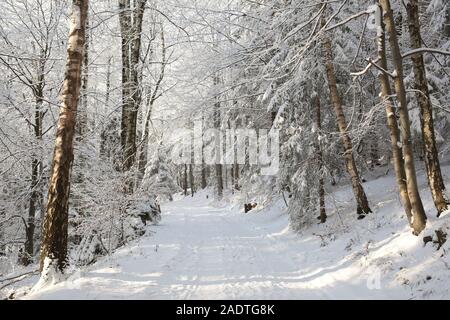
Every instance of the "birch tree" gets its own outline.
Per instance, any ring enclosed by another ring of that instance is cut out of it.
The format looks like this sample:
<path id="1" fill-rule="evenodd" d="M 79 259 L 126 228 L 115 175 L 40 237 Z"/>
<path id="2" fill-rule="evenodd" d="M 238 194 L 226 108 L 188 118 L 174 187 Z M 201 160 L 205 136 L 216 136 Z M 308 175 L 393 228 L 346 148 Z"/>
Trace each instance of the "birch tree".
<path id="1" fill-rule="evenodd" d="M 88 11 L 88 0 L 72 0 L 71 24 L 68 43 L 66 67 L 61 99 L 62 99 L 56 137 L 48 195 L 47 212 L 45 217 L 41 249 L 40 267 L 41 275 L 45 278 L 52 269 L 58 272 L 63 272 L 67 264 L 68 213 L 69 206 L 70 182 L 73 159 L 73 142 L 75 133 L 76 117 L 81 84 L 81 76 L 85 38 L 85 29 Z"/>

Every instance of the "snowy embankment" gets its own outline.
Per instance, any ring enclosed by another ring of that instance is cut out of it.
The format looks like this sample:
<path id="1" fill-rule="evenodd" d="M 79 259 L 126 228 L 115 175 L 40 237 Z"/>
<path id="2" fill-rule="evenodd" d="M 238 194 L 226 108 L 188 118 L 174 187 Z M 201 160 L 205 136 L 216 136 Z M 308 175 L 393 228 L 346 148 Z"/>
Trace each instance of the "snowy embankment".
<path id="1" fill-rule="evenodd" d="M 270 208 L 264 208 L 244 214 L 241 208 L 214 205 L 203 194 L 178 200 L 163 206 L 164 217 L 161 225 L 149 227 L 147 235 L 86 269 L 72 270 L 66 281 L 33 291 L 32 286 L 37 280 L 37 276 L 3 290 L 2 295 L 9 296 L 13 290 L 16 298 L 31 299 L 313 299 L 429 299 L 450 299 L 450 240 L 437 251 L 437 245 L 429 243 L 424 247 L 423 236 L 434 235 L 436 229 L 450 230 L 450 213 L 446 211 L 440 219 L 435 218 L 435 210 L 422 172 L 420 179 L 423 201 L 430 220 L 426 230 L 420 237 L 413 236 L 407 226 L 393 177 L 383 177 L 365 184 L 373 212 L 366 219 L 358 221 L 354 212 L 351 192 L 348 187 L 337 187 L 329 193 L 327 207 L 330 217 L 325 225 L 316 225 L 301 234 L 295 234 L 288 228 L 288 218 L 284 212 L 284 202 L 280 201 Z M 446 180 L 450 186 L 450 166 L 443 169 Z"/>

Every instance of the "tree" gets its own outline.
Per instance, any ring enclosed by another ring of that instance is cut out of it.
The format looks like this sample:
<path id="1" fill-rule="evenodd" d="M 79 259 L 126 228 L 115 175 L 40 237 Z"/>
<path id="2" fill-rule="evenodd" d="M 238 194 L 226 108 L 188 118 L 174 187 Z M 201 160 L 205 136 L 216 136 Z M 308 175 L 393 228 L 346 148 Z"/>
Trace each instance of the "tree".
<path id="1" fill-rule="evenodd" d="M 433 109 L 429 92 L 427 77 L 423 56 L 421 53 L 410 56 L 413 63 L 414 81 L 414 88 L 416 91 L 416 97 L 420 110 L 420 114 L 422 137 L 424 148 L 425 160 L 428 182 L 435 205 L 438 211 L 438 217 L 443 212 L 449 208 L 449 203 L 445 198 L 444 192 L 445 188 L 444 182 L 442 176 L 437 147 L 436 142 L 433 115 Z M 419 9 L 418 0 L 410 0 L 407 5 L 408 21 L 411 49 L 419 49 L 422 47 L 421 30 L 419 15 Z"/>
<path id="2" fill-rule="evenodd" d="M 189 183 L 191 191 L 191 196 L 194 197 L 195 189 L 194 184 L 195 186 L 194 175 L 193 169 L 193 165 L 192 162 L 189 166 Z"/>
<path id="3" fill-rule="evenodd" d="M 168 61 L 166 50 L 164 31 L 162 23 L 153 21 L 151 30 L 152 34 L 150 43 L 147 45 L 149 46 L 148 51 L 154 51 L 149 47 L 153 46 L 151 42 L 156 38 L 157 28 L 159 25 L 160 45 L 161 57 L 159 73 L 156 77 L 156 80 L 153 86 L 153 89 L 151 85 L 146 86 L 147 90 L 146 92 L 147 96 L 145 100 L 146 114 L 144 118 L 144 127 L 143 132 L 139 146 L 139 174 L 143 176 L 147 164 L 147 160 L 150 136 L 151 135 L 150 131 L 151 119 L 152 114 L 155 103 L 163 94 L 162 86 L 165 74 L 165 71 Z M 140 77 L 143 77 L 142 73 Z"/>
<path id="4" fill-rule="evenodd" d="M 122 109 L 121 132 L 121 143 L 123 155 L 123 171 L 129 171 L 136 161 L 136 155 L 137 147 L 136 143 L 138 110 L 141 103 L 141 90 L 139 80 L 138 65 L 140 61 L 141 51 L 141 44 L 142 26 L 146 0 L 138 0 L 131 2 L 131 0 L 119 0 L 119 17 L 122 42 Z M 131 181 L 128 188 L 128 192 L 132 191 Z"/>
<path id="5" fill-rule="evenodd" d="M 221 109 L 220 111 L 221 105 L 219 101 L 214 104 L 213 115 L 213 119 L 215 128 L 220 131 L 216 137 L 215 142 L 215 170 L 217 185 L 216 183 L 217 191 L 217 195 L 219 200 L 221 200 L 223 196 L 223 188 L 224 190 L 223 181 L 223 166 L 221 162 L 222 150 L 223 146 L 221 143 L 222 140 L 220 136 L 221 120 Z M 216 87 L 219 85 L 220 81 L 219 75 L 214 75 L 214 86 Z M 216 97 L 217 101 L 220 98 Z"/>
<path id="6" fill-rule="evenodd" d="M 383 17 L 389 37 L 389 41 L 392 55 L 392 60 L 395 70 L 393 74 L 395 89 L 399 111 L 403 153 L 405 167 L 406 181 L 409 198 L 411 203 L 412 217 L 412 226 L 415 234 L 417 235 L 421 233 L 425 227 L 427 219 L 420 196 L 418 188 L 414 159 L 411 137 L 409 115 L 407 105 L 403 71 L 402 58 L 396 32 L 392 9 L 389 0 L 379 0 L 383 11 Z"/>
<path id="7" fill-rule="evenodd" d="M 68 213 L 71 171 L 73 162 L 73 142 L 75 133 L 76 117 L 81 84 L 81 76 L 85 38 L 85 29 L 88 11 L 88 0 L 72 0 L 71 24 L 68 43 L 66 67 L 61 99 L 62 99 L 57 130 L 48 195 L 47 211 L 44 222 L 43 237 L 41 247 L 40 270 L 43 277 L 52 269 L 63 272 L 67 264 Z"/>
<path id="8" fill-rule="evenodd" d="M 405 166 L 403 160 L 402 144 L 396 116 L 390 83 L 389 76 L 386 71 L 379 71 L 379 78 L 381 85 L 381 94 L 385 108 L 390 135 L 391 146 L 392 150 L 394 167 L 401 200 L 408 220 L 411 225 L 412 222 L 411 203 L 409 197 L 406 181 Z M 377 41 L 378 49 L 378 60 L 382 69 L 384 70 L 388 70 L 387 60 L 386 56 L 384 23 L 382 21 L 382 10 L 380 6 L 377 18 L 378 27 Z"/>
<path id="9" fill-rule="evenodd" d="M 325 60 L 327 72 L 328 85 L 337 120 L 342 142 L 344 147 L 344 156 L 346 163 L 346 169 L 351 178 L 351 183 L 353 191 L 357 204 L 357 213 L 359 218 L 363 218 L 367 214 L 371 212 L 367 198 L 359 176 L 359 174 L 353 154 L 353 147 L 351 139 L 348 132 L 348 126 L 346 122 L 345 116 L 338 90 L 337 85 L 333 62 L 332 44 L 328 36 L 325 34 L 323 38 L 323 43 L 325 51 Z"/>
<path id="10" fill-rule="evenodd" d="M 184 164 L 184 168 L 183 183 L 184 194 L 186 197 L 188 193 L 187 189 L 188 191 L 188 175 L 187 164 Z"/>
<path id="11" fill-rule="evenodd" d="M 145 173 L 140 188 L 143 193 L 149 198 L 173 201 L 172 194 L 179 190 L 172 174 L 166 156 L 167 151 L 162 142 L 160 142 L 152 145 L 152 154 L 149 158 L 147 165 L 145 169 Z"/>
<path id="12" fill-rule="evenodd" d="M 26 220 L 25 231 L 26 238 L 21 262 L 25 265 L 30 264 L 33 260 L 36 247 L 35 242 L 35 231 L 38 219 L 37 213 L 43 216 L 44 207 L 43 202 L 43 185 L 42 181 L 43 171 L 43 138 L 48 131 L 44 126 L 45 115 L 49 112 L 44 105 L 44 98 L 48 85 L 48 75 L 56 65 L 50 60 L 54 49 L 53 45 L 56 41 L 58 25 L 62 12 L 60 5 L 50 6 L 41 1 L 30 1 L 18 4 L 16 2 L 4 1 L 5 8 L 12 11 L 14 15 L 3 24 L 0 33 L 0 39 L 2 39 L 2 45 L 10 55 L 0 55 L 0 63 L 6 67 L 22 85 L 26 87 L 31 94 L 33 100 L 31 103 L 33 111 L 29 117 L 18 105 L 14 107 L 30 128 L 33 135 L 32 148 L 28 153 L 30 157 L 29 173 L 30 177 L 29 184 L 28 216 Z M 14 38 L 14 34 L 9 33 L 16 28 L 21 32 L 20 37 L 26 32 L 31 45 L 22 47 L 22 42 Z M 36 26 L 45 26 L 45 28 L 36 28 Z"/>
<path id="13" fill-rule="evenodd" d="M 325 191 L 324 187 L 323 168 L 323 156 L 321 143 L 320 136 L 317 142 L 317 159 L 319 167 L 319 213 L 320 222 L 325 224 L 327 217 L 325 206 Z M 321 135 L 322 124 L 321 117 L 321 107 L 320 98 L 317 94 L 315 98 L 316 110 L 316 122 L 318 134 Z"/>

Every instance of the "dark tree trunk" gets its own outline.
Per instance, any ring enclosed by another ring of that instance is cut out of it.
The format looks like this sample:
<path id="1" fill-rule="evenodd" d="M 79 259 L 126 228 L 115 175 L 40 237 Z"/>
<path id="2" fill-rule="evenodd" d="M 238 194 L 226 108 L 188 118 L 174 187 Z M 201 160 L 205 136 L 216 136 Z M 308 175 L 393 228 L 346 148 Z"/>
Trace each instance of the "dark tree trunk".
<path id="1" fill-rule="evenodd" d="M 107 156 L 109 159 L 111 156 L 110 149 L 108 145 L 109 135 L 109 131 L 105 128 L 104 128 L 101 134 L 100 151 L 100 155 L 103 157 Z M 111 78 L 111 67 L 112 57 L 110 57 L 109 56 L 107 65 L 106 82 L 105 104 L 106 107 L 110 106 L 109 105 L 110 96 Z"/>
<path id="2" fill-rule="evenodd" d="M 137 144 L 136 146 L 137 131 L 137 124 L 138 112 L 141 101 L 141 93 L 139 80 L 138 67 L 141 49 L 141 44 L 142 24 L 146 0 L 139 0 L 135 1 L 135 7 L 131 7 L 130 0 L 119 0 L 119 7 L 120 11 L 119 16 L 120 25 L 122 40 L 122 111 L 121 134 L 121 141 L 123 156 L 123 171 L 129 171 L 136 161 Z M 132 191 L 133 187 L 129 181 L 128 192 Z"/>
<path id="3" fill-rule="evenodd" d="M 187 188 L 188 190 L 188 180 L 187 173 L 188 175 L 187 170 L 187 166 L 185 163 L 184 168 L 184 178 L 183 182 L 184 194 L 186 197 L 188 193 Z"/>
<path id="4" fill-rule="evenodd" d="M 206 170 L 205 164 L 206 163 L 202 162 L 201 179 L 201 185 L 202 189 L 205 189 L 207 187 Z"/>
<path id="5" fill-rule="evenodd" d="M 28 215 L 28 219 L 26 229 L 26 238 L 24 254 L 21 263 L 28 266 L 32 261 L 34 254 L 34 244 L 36 212 L 37 208 L 43 216 L 42 207 L 42 193 L 40 181 L 40 176 L 42 172 L 42 161 L 41 156 L 37 154 L 33 154 L 33 158 L 31 162 L 31 173 L 30 194 Z M 34 134 L 39 146 L 41 145 L 43 132 L 42 127 L 44 114 L 42 110 L 43 101 L 44 77 L 44 66 L 42 63 L 40 71 L 39 80 L 35 88 L 34 92 L 36 100 L 36 103 L 34 115 Z"/>
<path id="6" fill-rule="evenodd" d="M 193 166 L 191 163 L 189 166 L 189 180 L 191 191 L 191 196 L 194 197 L 195 190 L 194 185 L 194 181 Z"/>
<path id="7" fill-rule="evenodd" d="M 237 192 L 238 191 L 240 190 L 239 183 L 239 164 L 235 163 L 233 170 L 234 168 L 234 188 Z"/>
<path id="8" fill-rule="evenodd" d="M 31 190 L 31 194 L 29 204 L 28 217 L 26 229 L 26 233 L 25 252 L 21 262 L 25 265 L 29 265 L 32 261 L 34 254 L 34 242 L 35 222 L 36 210 L 38 206 L 39 202 L 39 196 L 38 185 L 40 161 L 36 159 L 33 159 L 32 162 Z"/>
<path id="9" fill-rule="evenodd" d="M 216 139 L 215 149 L 216 155 L 216 161 L 215 167 L 217 183 L 217 190 L 218 200 L 222 199 L 223 195 L 223 165 L 221 164 L 222 158 L 221 160 L 222 150 L 223 146 L 222 146 L 220 137 L 218 136 Z M 220 135 L 221 123 L 221 114 L 220 107 L 221 107 L 218 101 L 214 106 L 214 124 Z M 214 84 L 215 86 L 219 85 L 219 76 L 214 76 Z"/>
<path id="10" fill-rule="evenodd" d="M 319 204 L 320 222 L 325 224 L 327 217 L 325 206 L 325 191 L 324 187 L 323 168 L 323 157 L 321 144 L 319 139 L 317 142 L 317 158 L 319 169 Z M 321 133 L 321 108 L 320 97 L 317 95 L 315 99 L 316 105 L 316 123 L 319 135 Z"/>

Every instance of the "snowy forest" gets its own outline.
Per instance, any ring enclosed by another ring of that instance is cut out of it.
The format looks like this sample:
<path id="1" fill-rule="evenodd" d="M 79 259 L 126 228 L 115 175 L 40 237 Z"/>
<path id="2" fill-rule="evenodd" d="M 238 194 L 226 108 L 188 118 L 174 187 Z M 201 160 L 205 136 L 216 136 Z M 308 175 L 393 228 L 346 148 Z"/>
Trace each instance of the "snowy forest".
<path id="1" fill-rule="evenodd" d="M 450 3 L 446 0 L 95 0 L 4 0 L 0 1 L 0 157 L 0 299 L 450 299 L 450 154 Z"/>

